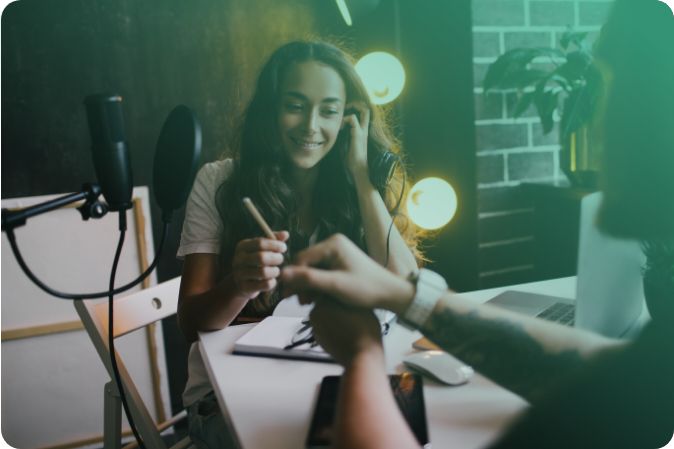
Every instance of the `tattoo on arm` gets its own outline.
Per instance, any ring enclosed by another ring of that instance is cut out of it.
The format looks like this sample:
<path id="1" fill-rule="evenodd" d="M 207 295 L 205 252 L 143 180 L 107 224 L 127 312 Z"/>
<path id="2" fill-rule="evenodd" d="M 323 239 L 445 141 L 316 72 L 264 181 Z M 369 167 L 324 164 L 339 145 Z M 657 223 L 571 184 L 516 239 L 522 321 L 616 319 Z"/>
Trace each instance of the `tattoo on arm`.
<path id="1" fill-rule="evenodd" d="M 441 302 L 423 328 L 425 335 L 443 348 L 498 384 L 533 402 L 554 383 L 580 365 L 582 358 L 578 350 L 554 351 L 545 347 L 544 342 L 538 340 L 527 331 L 521 323 L 504 319 L 485 318 L 475 309 L 461 315 Z"/>

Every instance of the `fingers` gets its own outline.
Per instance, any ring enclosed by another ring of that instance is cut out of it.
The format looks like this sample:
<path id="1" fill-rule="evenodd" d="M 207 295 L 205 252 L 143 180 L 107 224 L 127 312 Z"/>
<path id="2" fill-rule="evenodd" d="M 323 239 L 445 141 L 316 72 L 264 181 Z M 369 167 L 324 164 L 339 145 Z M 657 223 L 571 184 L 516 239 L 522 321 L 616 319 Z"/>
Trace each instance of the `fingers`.
<path id="1" fill-rule="evenodd" d="M 355 245 L 343 234 L 334 234 L 329 238 L 298 253 L 294 259 L 292 264 L 303 266 L 307 265 L 312 266 L 326 268 L 344 268 L 341 255 L 350 252 Z"/>
<path id="2" fill-rule="evenodd" d="M 248 292 L 252 292 L 252 297 L 256 296 L 260 292 L 265 292 L 274 289 L 277 285 L 276 279 L 268 279 L 264 280 L 246 280 L 242 282 L 241 286 L 244 290 Z"/>
<path id="3" fill-rule="evenodd" d="M 260 266 L 258 267 L 242 267 L 238 270 L 240 278 L 247 280 L 264 280 L 275 279 L 280 275 L 281 271 L 280 267 L 274 266 Z"/>
<path id="4" fill-rule="evenodd" d="M 363 130 L 368 130 L 369 125 L 370 121 L 370 110 L 364 105 L 363 104 L 361 108 L 360 121 L 360 125 Z"/>
<path id="5" fill-rule="evenodd" d="M 280 267 L 284 262 L 284 254 L 287 250 L 286 242 L 290 234 L 286 231 L 275 232 L 277 240 L 265 238 L 244 239 L 238 243 L 235 252 L 232 262 L 232 273 L 236 284 L 240 290 L 252 298 L 261 292 L 269 291 L 275 288 L 278 283 L 276 279 L 281 273 Z"/>
<path id="6" fill-rule="evenodd" d="M 243 252 L 238 254 L 235 258 L 232 264 L 233 268 L 248 267 L 279 266 L 284 262 L 283 254 L 269 251 L 257 251 L 255 252 Z"/>
<path id="7" fill-rule="evenodd" d="M 366 103 L 360 102 L 354 102 L 346 105 L 345 111 L 356 110 L 357 114 L 353 112 L 347 112 L 344 117 L 344 121 L 353 127 L 357 124 L 361 129 L 366 131 L 368 130 L 371 116 L 371 112 L 369 108 Z"/>
<path id="8" fill-rule="evenodd" d="M 348 127 L 352 130 L 353 130 L 358 126 L 360 125 L 358 119 L 355 114 L 351 114 L 343 116 L 342 127 L 340 128 Z"/>
<path id="9" fill-rule="evenodd" d="M 265 251 L 271 251 L 281 253 L 287 251 L 287 246 L 285 242 L 288 238 L 287 231 L 282 231 L 276 234 L 279 236 L 284 237 L 285 240 L 274 240 L 266 238 L 254 238 L 241 240 L 237 246 L 237 250 L 246 252 Z"/>
<path id="10" fill-rule="evenodd" d="M 287 231 L 277 231 L 273 233 L 276 235 L 277 240 L 281 241 L 282 242 L 287 242 L 290 236 L 289 232 Z"/>
<path id="11" fill-rule="evenodd" d="M 291 266 L 283 269 L 279 278 L 283 284 L 283 295 L 286 296 L 293 294 L 298 294 L 301 301 L 310 301 L 305 294 L 319 291 L 323 294 L 332 295 L 338 295 L 337 288 L 340 282 L 340 273 L 336 272 L 332 272 L 304 266 Z"/>

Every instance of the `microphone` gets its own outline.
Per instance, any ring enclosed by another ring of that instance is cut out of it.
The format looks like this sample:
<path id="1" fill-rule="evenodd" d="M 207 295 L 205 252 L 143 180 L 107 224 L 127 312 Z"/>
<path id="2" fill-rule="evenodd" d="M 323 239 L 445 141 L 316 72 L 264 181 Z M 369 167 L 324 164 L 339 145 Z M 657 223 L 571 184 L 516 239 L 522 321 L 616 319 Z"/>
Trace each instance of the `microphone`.
<path id="1" fill-rule="evenodd" d="M 122 211 L 132 207 L 132 194 L 133 184 L 128 147 L 126 142 L 121 104 L 122 96 L 111 94 L 97 94 L 85 97 L 85 104 L 92 143 L 92 154 L 96 174 L 102 192 L 110 210 L 117 211 Z"/>
<path id="2" fill-rule="evenodd" d="M 202 139 L 201 127 L 193 112 L 187 106 L 179 105 L 171 111 L 162 128 L 158 140 L 154 159 L 153 174 L 153 187 L 155 198 L 162 211 L 162 219 L 166 224 L 171 221 L 172 212 L 184 204 L 191 189 L 200 159 Z"/>

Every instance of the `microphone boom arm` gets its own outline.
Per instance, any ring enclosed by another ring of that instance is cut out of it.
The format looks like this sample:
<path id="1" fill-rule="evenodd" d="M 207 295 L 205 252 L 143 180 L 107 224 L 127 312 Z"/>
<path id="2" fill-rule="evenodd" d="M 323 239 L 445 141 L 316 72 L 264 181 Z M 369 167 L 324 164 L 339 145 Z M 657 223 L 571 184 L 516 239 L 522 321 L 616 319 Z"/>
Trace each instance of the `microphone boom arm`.
<path id="1" fill-rule="evenodd" d="M 3 232 L 17 228 L 26 224 L 27 219 L 65 206 L 78 201 L 85 200 L 84 204 L 78 208 L 84 221 L 90 218 L 100 218 L 107 213 L 107 206 L 97 200 L 102 191 L 97 184 L 87 183 L 82 186 L 82 191 L 70 194 L 22 209 L 18 210 L 2 209 L 2 221 L 1 228 Z"/>

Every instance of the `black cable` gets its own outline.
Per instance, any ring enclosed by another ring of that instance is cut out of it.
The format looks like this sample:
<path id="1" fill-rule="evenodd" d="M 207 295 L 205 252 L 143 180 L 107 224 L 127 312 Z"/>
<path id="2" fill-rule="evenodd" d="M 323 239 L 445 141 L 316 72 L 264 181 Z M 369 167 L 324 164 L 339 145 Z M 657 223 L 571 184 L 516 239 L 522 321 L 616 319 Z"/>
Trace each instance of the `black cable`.
<path id="1" fill-rule="evenodd" d="M 113 298 L 114 284 L 118 263 L 120 258 L 126 231 L 126 215 L 125 211 L 119 211 L 120 236 L 114 258 L 110 277 L 108 301 L 108 343 L 113 374 L 124 410 L 129 424 L 138 444 L 141 449 L 146 449 L 134 423 L 133 418 L 128 405 L 125 392 L 118 369 L 114 344 L 114 305 Z"/>
<path id="2" fill-rule="evenodd" d="M 52 289 L 37 278 L 28 267 L 20 253 L 16 240 L 13 229 L 7 229 L 6 232 L 12 251 L 18 263 L 22 270 L 30 280 L 42 290 L 51 295 L 59 298 L 68 299 L 91 299 L 100 298 L 121 293 L 133 287 L 139 283 L 149 275 L 157 265 L 168 231 L 169 224 L 165 222 L 161 238 L 158 249 L 155 253 L 155 257 L 152 263 L 143 274 L 141 274 L 138 278 L 123 286 L 113 290 L 86 294 L 65 293 Z M 125 211 L 121 211 L 120 216 L 125 215 Z"/>
<path id="3" fill-rule="evenodd" d="M 390 253 L 390 238 L 391 234 L 394 224 L 395 219 L 399 214 L 399 210 L 402 203 L 403 198 L 405 189 L 406 181 L 406 172 L 402 168 L 403 180 L 402 186 L 398 200 L 395 206 L 391 212 L 391 222 L 387 233 L 386 244 L 386 254 L 385 258 L 384 267 L 387 267 L 388 265 Z"/>

